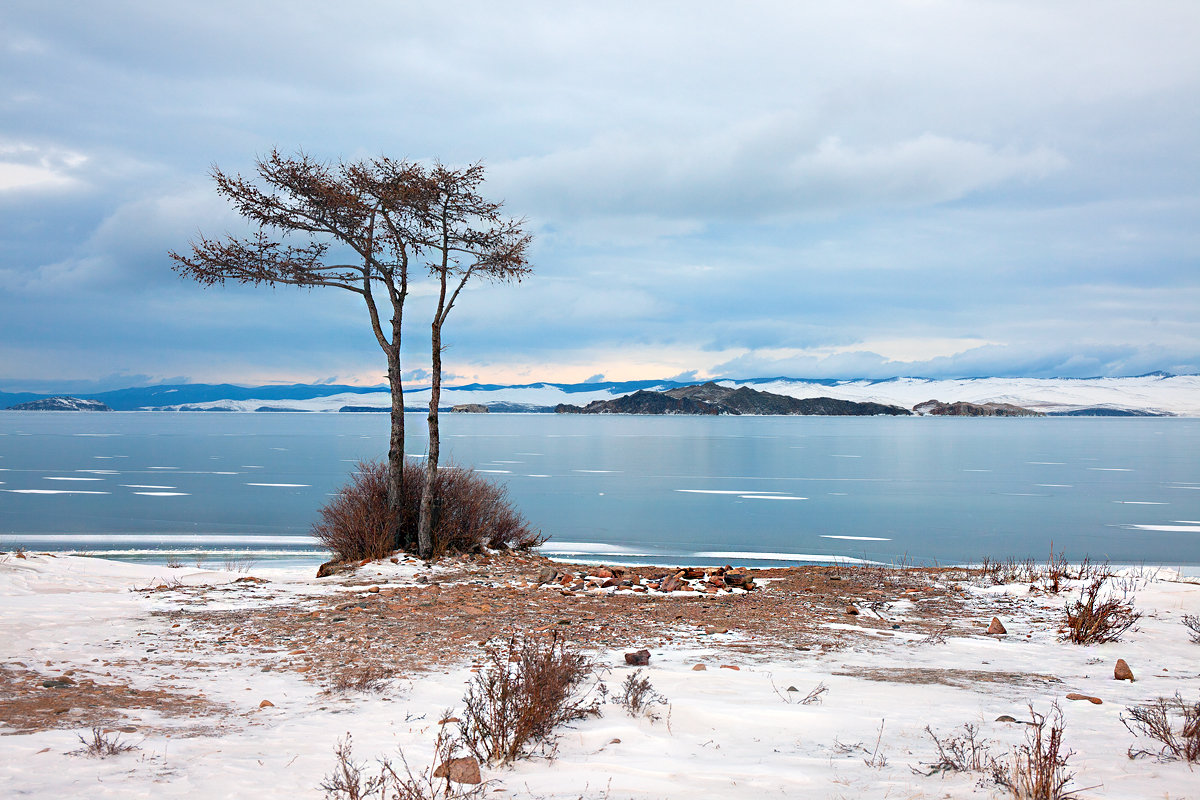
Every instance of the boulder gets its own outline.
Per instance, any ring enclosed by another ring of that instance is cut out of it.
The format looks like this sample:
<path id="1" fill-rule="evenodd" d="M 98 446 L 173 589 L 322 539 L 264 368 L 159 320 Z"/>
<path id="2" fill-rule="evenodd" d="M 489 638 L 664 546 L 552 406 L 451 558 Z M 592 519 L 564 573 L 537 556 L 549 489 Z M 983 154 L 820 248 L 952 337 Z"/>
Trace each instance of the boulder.
<path id="1" fill-rule="evenodd" d="M 338 574 L 352 569 L 354 565 L 345 562 L 334 560 L 320 564 L 316 577 L 321 578 Z"/>
<path id="2" fill-rule="evenodd" d="M 445 778 L 452 782 L 463 784 L 478 784 L 482 782 L 479 762 L 476 758 L 469 756 L 449 759 L 438 766 L 433 773 L 434 778 Z"/>
<path id="3" fill-rule="evenodd" d="M 987 635 L 1003 635 L 1008 633 L 1005 627 L 997 617 L 993 617 L 987 631 Z"/>
<path id="4" fill-rule="evenodd" d="M 644 649 L 634 652 L 625 653 L 624 657 L 627 665 L 634 666 L 648 666 L 651 654 L 648 650 Z"/>
<path id="5" fill-rule="evenodd" d="M 724 586 L 742 588 L 749 578 L 744 572 L 728 572 L 723 577 Z"/>
<path id="6" fill-rule="evenodd" d="M 683 580 L 684 573 L 681 571 L 668 577 L 661 582 L 659 586 L 659 590 L 665 593 L 677 591 L 684 587 Z"/>
<path id="7" fill-rule="evenodd" d="M 1134 674 L 1124 659 L 1118 659 L 1114 668 L 1114 680 L 1128 680 L 1131 682 L 1135 681 Z"/>

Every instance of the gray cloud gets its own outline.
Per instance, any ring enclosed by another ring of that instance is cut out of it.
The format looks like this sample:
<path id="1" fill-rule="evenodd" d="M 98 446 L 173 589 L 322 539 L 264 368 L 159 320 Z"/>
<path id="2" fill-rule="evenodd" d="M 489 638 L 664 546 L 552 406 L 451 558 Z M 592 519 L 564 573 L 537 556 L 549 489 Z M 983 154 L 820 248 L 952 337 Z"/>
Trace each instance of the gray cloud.
<path id="1" fill-rule="evenodd" d="M 692 3 L 685 12 L 668 4 L 434 4 L 342 3 L 74 4 L 12 1 L 0 13 L 0 326 L 0 375 L 13 379 L 107 381 L 114 377 L 268 380 L 376 379 L 382 368 L 355 298 L 332 293 L 200 288 L 176 279 L 164 254 L 196 233 L 241 229 L 206 180 L 211 164 L 242 171 L 273 145 L 335 159 L 387 154 L 489 164 L 489 188 L 533 226 L 537 273 L 520 287 L 479 287 L 468 294 L 448 326 L 450 368 L 460 377 L 625 378 L 715 373 L 885 377 L 889 374 L 1100 374 L 1195 370 L 1200 350 L 1199 152 L 1200 8 L 1188 0 L 1153 0 L 1133 8 L 1117 2 L 894 4 Z M 410 309 L 408 364 L 425 368 L 427 298 Z"/>

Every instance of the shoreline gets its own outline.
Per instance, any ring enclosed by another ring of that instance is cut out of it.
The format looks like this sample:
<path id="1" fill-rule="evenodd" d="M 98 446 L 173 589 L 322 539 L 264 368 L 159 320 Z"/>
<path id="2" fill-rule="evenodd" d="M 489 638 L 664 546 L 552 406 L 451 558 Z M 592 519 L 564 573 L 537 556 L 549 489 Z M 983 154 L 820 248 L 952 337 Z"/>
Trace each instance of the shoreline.
<path id="1" fill-rule="evenodd" d="M 538 637 L 557 633 L 591 654 L 611 689 L 632 673 L 622 654 L 644 648 L 652 653 L 645 675 L 669 702 L 668 721 L 631 717 L 607 700 L 602 715 L 567 727 L 554 760 L 528 759 L 509 769 L 484 769 L 488 797 L 693 797 L 733 791 L 782 792 L 790 797 L 871 796 L 903 790 L 913 797 L 1001 797 L 979 774 L 915 775 L 936 753 L 924 726 L 942 735 L 975 723 L 1000 751 L 1020 741 L 1026 725 L 994 721 L 1062 705 L 1078 786 L 1103 785 L 1082 797 L 1186 796 L 1196 777 L 1182 764 L 1129 759 L 1124 753 L 1135 741 L 1118 719 L 1128 706 L 1179 690 L 1188 698 L 1200 691 L 1194 660 L 1200 645 L 1188 643 L 1180 617 L 1200 613 L 1200 583 L 1151 569 L 1114 576 L 1147 615 L 1125 642 L 1081 648 L 1058 640 L 1063 606 L 1084 582 L 1067 580 L 1058 594 L 953 568 L 789 567 L 750 571 L 758 587 L 750 592 L 643 594 L 588 587 L 589 565 L 575 564 L 580 590 L 535 583 L 539 571 L 566 567 L 539 555 L 511 555 L 448 560 L 430 570 L 416 561 L 373 562 L 352 573 L 319 580 L 294 568 L 228 572 L 164 568 L 74 556 L 0 560 L 0 648 L 4 653 L 0 735 L 0 783 L 53 796 L 213 796 L 237 794 L 253 781 L 263 797 L 317 796 L 339 736 L 352 732 L 357 759 L 404 753 L 417 766 L 428 762 L 441 713 L 459 704 L 485 641 L 515 631 Z M 121 734 L 139 750 L 106 760 L 71 755 L 93 722 Z M 390 672 L 383 693 L 331 691 L 341 676 L 373 664 Z M 805 694 L 820 684 L 828 688 L 820 704 L 789 703 L 791 685 Z M 854 743 L 876 742 L 889 763 L 870 767 Z M 1138 681 L 1114 681 L 1111 666 L 1119 656 L 1130 664 Z M 991 637 L 984 631 L 993 615 L 1002 619 L 1009 633 Z M 1072 692 L 1102 698 L 1101 705 L 1064 699 Z M 663 570 L 639 566 L 630 571 L 654 580 Z M 69 678 L 60 689 L 41 684 Z"/>

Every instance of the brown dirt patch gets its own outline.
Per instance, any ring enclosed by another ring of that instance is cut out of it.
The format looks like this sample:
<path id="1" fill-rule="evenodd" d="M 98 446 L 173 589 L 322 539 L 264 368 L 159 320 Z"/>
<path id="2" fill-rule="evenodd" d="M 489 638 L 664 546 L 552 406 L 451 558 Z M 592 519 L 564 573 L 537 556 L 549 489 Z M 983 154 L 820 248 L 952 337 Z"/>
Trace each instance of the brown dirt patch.
<path id="1" fill-rule="evenodd" d="M 209 717 L 224 709 L 198 696 L 162 688 L 139 690 L 121 682 L 105 682 L 77 674 L 40 674 L 16 662 L 0 667 L 0 719 L 8 724 L 0 728 L 0 734 L 7 735 L 29 733 L 43 730 L 94 727 L 131 732 L 138 729 L 129 723 L 126 712 L 133 709 L 151 709 L 167 716 L 183 719 Z"/>
<path id="2" fill-rule="evenodd" d="M 965 617 L 963 597 L 954 586 L 933 584 L 946 577 L 947 570 L 822 567 L 777 568 L 752 571 L 759 588 L 749 593 L 694 596 L 573 592 L 534 585 L 533 578 L 545 566 L 584 571 L 596 569 L 523 554 L 457 560 L 431 583 L 390 587 L 383 583 L 378 594 L 361 591 L 381 578 L 352 578 L 346 592 L 311 599 L 302 608 L 248 607 L 228 611 L 204 608 L 209 591 L 194 591 L 179 610 L 164 614 L 173 624 L 159 646 L 195 658 L 204 650 L 267 668 L 293 670 L 327 685 L 346 680 L 345 673 L 370 668 L 403 675 L 477 660 L 484 642 L 499 636 L 555 633 L 580 648 L 595 650 L 662 649 L 695 645 L 728 649 L 730 658 L 743 661 L 805 650 L 837 649 L 859 634 L 828 629 L 827 622 L 850 623 L 865 630 L 893 631 L 888 608 L 902 598 L 913 603 L 900 627 L 909 632 L 979 633 Z M 660 568 L 638 567 L 629 571 L 647 580 L 670 573 Z M 856 617 L 845 614 L 851 603 L 861 611 Z M 728 635 L 707 635 L 706 629 L 728 630 Z M 252 588 L 269 596 L 270 585 Z"/>
<path id="3" fill-rule="evenodd" d="M 1052 684 L 1063 683 L 1058 677 L 1042 674 L 958 669 L 916 668 L 873 668 L 848 671 L 839 671 L 831 673 L 840 676 L 848 676 L 875 681 L 922 685 L 942 685 L 971 690 L 981 683 L 996 683 L 1014 686 L 1040 689 Z"/>

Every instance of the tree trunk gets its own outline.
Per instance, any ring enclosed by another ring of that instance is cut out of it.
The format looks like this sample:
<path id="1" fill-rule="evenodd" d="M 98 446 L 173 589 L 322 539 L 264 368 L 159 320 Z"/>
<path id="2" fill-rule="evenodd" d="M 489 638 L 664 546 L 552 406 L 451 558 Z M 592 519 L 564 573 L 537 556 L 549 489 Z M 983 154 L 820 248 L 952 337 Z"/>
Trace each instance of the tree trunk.
<path id="1" fill-rule="evenodd" d="M 439 417 L 438 408 L 440 401 L 441 377 L 442 368 L 441 359 L 441 326 L 436 320 L 432 327 L 432 378 L 428 417 L 429 444 L 425 472 L 425 478 L 420 508 L 418 535 L 418 551 L 420 558 L 429 559 L 433 553 L 434 501 L 434 490 L 440 451 Z"/>
<path id="2" fill-rule="evenodd" d="M 405 433 L 404 402 L 399 347 L 388 353 L 388 375 L 391 399 L 390 430 L 388 458 L 389 476 L 387 502 L 389 511 L 394 521 L 392 531 L 393 549 L 408 549 L 412 546 L 411 531 L 405 532 L 403 525 L 403 512 L 404 502 L 403 477 Z"/>

